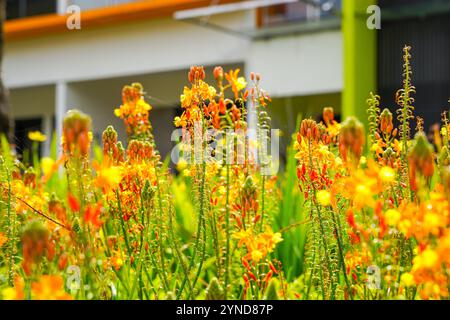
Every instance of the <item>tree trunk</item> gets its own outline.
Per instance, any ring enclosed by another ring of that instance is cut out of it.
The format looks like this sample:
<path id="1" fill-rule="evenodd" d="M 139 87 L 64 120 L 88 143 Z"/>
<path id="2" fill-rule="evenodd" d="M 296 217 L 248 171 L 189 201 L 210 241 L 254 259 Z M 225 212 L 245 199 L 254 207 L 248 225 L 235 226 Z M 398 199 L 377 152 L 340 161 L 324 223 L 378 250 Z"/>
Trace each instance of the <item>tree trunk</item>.
<path id="1" fill-rule="evenodd" d="M 8 138 L 11 143 L 13 142 L 13 128 L 14 124 L 10 113 L 9 94 L 7 88 L 4 86 L 2 78 L 2 64 L 3 60 L 4 38 L 4 23 L 6 19 L 6 0 L 0 0 L 0 134 L 5 134 Z"/>

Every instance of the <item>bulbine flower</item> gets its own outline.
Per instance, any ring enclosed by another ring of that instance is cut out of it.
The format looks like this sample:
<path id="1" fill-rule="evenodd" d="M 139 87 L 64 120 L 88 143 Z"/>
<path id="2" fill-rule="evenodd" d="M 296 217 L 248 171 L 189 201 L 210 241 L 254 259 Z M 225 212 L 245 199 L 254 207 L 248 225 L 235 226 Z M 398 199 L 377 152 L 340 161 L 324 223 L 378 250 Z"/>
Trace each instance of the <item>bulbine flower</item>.
<path id="1" fill-rule="evenodd" d="M 381 114 L 380 117 L 380 129 L 382 133 L 386 135 L 390 135 L 393 130 L 393 115 L 388 109 L 384 109 Z"/>
<path id="2" fill-rule="evenodd" d="M 144 91 L 142 85 L 139 83 L 132 83 L 134 84 L 125 86 L 122 91 L 122 105 L 118 108 L 114 110 L 114 114 L 119 118 L 123 119 L 126 129 L 129 138 L 150 138 L 152 128 L 149 119 L 149 113 L 152 108 L 144 99 Z"/>
<path id="3" fill-rule="evenodd" d="M 46 141 L 47 138 L 46 135 L 45 135 L 39 131 L 32 131 L 28 133 L 28 138 L 32 141 L 38 142 L 42 142 Z"/>
<path id="4" fill-rule="evenodd" d="M 91 118 L 83 113 L 77 110 L 70 110 L 64 119 L 63 124 L 63 136 L 62 140 L 63 148 L 66 156 L 78 156 L 85 157 L 88 155 L 91 141 L 92 139 L 92 133 L 90 132 L 91 126 Z"/>
<path id="5" fill-rule="evenodd" d="M 300 132 L 297 138 L 300 142 L 302 138 L 308 141 L 314 142 L 318 142 L 320 136 L 319 135 L 319 127 L 316 121 L 315 121 L 311 119 L 305 119 L 301 121 Z"/>

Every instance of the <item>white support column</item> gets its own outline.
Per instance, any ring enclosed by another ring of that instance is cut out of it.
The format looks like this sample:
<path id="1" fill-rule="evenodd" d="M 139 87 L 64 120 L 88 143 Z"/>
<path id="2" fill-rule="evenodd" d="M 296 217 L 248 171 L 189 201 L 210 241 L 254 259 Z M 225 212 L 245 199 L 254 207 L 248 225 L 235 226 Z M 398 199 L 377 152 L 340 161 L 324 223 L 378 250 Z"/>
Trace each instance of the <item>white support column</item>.
<path id="1" fill-rule="evenodd" d="M 57 82 L 55 89 L 55 123 L 57 140 L 58 152 L 60 154 L 62 150 L 61 149 L 62 126 L 64 117 L 67 110 L 67 83 L 63 82 Z"/>
<path id="2" fill-rule="evenodd" d="M 71 0 L 58 0 L 57 3 L 57 13 L 61 15 L 62 15 L 66 14 L 66 10 L 69 5 L 71 5 Z"/>
<path id="3" fill-rule="evenodd" d="M 42 127 L 43 133 L 47 136 L 47 140 L 43 143 L 43 155 L 45 156 L 49 156 L 50 152 L 50 146 L 53 135 L 52 115 L 47 114 L 43 116 L 43 123 Z"/>
<path id="4" fill-rule="evenodd" d="M 256 141 L 257 137 L 256 131 L 257 125 L 257 121 L 256 108 L 252 99 L 248 99 L 246 107 L 247 107 L 247 116 L 248 136 L 249 140 Z M 251 80 L 251 72 L 254 72 L 251 60 L 247 60 L 244 65 L 245 77 L 247 80 L 247 85 L 250 89 L 252 85 Z M 254 147 L 250 146 L 249 153 L 253 155 L 255 161 L 258 161 L 257 157 L 258 157 L 257 153 Z"/>

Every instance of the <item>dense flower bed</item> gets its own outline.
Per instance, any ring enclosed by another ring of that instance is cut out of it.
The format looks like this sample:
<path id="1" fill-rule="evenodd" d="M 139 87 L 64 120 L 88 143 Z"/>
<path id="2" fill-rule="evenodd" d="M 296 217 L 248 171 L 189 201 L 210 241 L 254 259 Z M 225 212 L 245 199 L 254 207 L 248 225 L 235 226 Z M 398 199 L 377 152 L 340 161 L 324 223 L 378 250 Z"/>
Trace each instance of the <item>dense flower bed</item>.
<path id="1" fill-rule="evenodd" d="M 204 67 L 193 66 L 188 75 L 190 85 L 184 88 L 180 100 L 183 113 L 173 120 L 180 133 L 175 170 L 159 155 L 152 132 L 151 107 L 146 101 L 143 87 L 139 83 L 124 87 L 122 105 L 113 112 L 123 120 L 127 135 L 126 144 L 120 142 L 114 127 L 105 128 L 100 145 L 93 140 L 90 117 L 76 110 L 69 111 L 63 123 L 62 154 L 58 157 L 56 139 L 52 141 L 52 156 L 39 159 L 36 146 L 47 138 L 38 132 L 30 133 L 29 138 L 34 141 L 34 153 L 18 161 L 3 138 L 0 162 L 0 298 L 9 299 L 444 299 L 449 297 L 450 239 L 450 166 L 448 112 L 443 113 L 441 129 L 431 143 L 423 131 L 423 119 L 414 119 L 409 48 L 404 48 L 404 86 L 397 94 L 398 127 L 389 109 L 380 110 L 380 98 L 372 93 L 368 101 L 368 132 L 359 120 L 351 117 L 341 123 L 335 122 L 333 108 L 325 108 L 321 122 L 306 118 L 299 123 L 299 128 L 288 151 L 285 172 L 276 174 L 267 169 L 277 159 L 269 152 L 271 120 L 266 109 L 271 99 L 260 86 L 261 76 L 252 73 L 248 83 L 235 69 L 225 73 L 221 66 L 214 69 L 215 86 L 206 83 Z M 251 111 L 256 124 L 254 139 L 250 138 L 248 124 Z"/>

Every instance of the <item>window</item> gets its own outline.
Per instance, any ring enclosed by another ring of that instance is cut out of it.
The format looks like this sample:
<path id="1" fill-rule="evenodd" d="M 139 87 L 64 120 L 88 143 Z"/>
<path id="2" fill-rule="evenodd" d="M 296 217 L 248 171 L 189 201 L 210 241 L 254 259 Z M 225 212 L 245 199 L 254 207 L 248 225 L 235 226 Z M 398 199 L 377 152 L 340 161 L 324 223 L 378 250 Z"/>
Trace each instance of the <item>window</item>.
<path id="1" fill-rule="evenodd" d="M 321 19 L 332 15 L 331 10 L 339 10 L 341 6 L 341 0 L 316 1 L 306 0 L 300 0 L 297 2 L 272 6 L 259 9 L 259 26 L 273 26 L 291 22 L 302 21 L 309 21 Z"/>
<path id="2" fill-rule="evenodd" d="M 14 19 L 21 18 L 38 15 L 47 14 L 56 12 L 57 0 L 38 0 L 40 1 L 32 0 L 7 0 L 6 5 L 7 19 Z"/>

